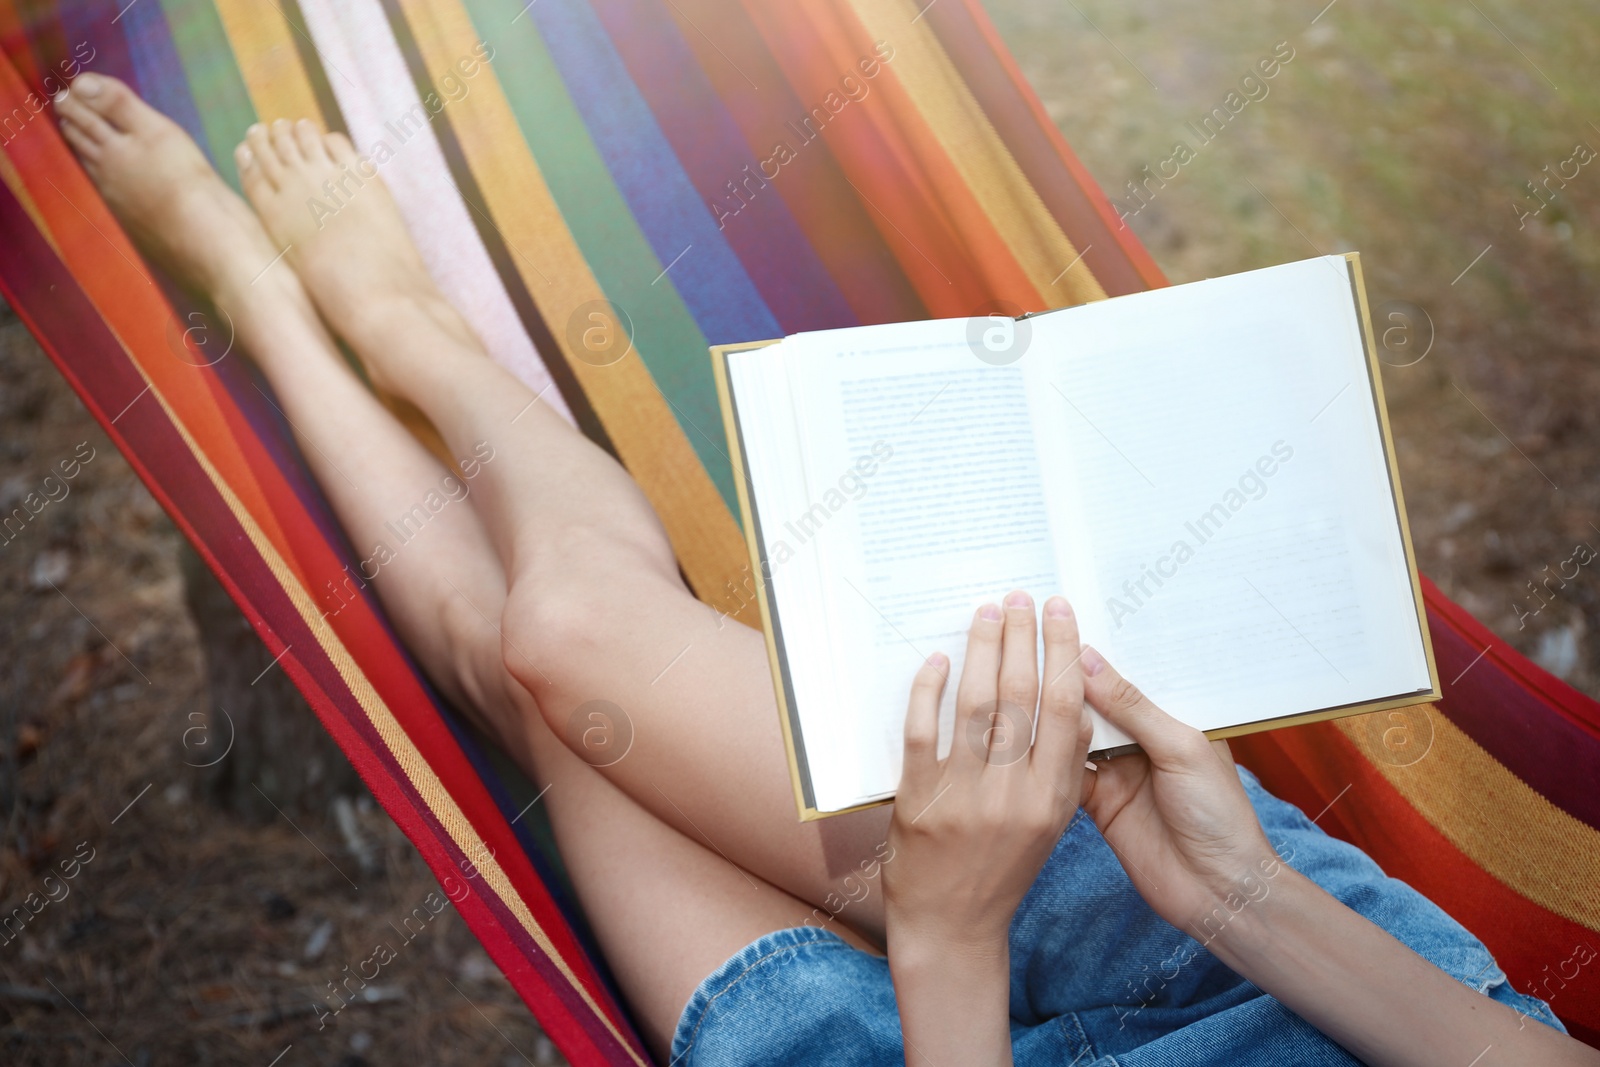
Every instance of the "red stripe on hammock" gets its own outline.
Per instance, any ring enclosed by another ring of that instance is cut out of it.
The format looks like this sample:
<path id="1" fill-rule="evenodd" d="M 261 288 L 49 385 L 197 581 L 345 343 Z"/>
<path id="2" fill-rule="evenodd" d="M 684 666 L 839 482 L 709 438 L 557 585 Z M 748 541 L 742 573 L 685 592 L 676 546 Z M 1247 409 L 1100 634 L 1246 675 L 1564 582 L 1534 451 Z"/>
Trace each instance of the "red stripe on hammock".
<path id="1" fill-rule="evenodd" d="M 780 141 L 795 152 L 762 195 L 780 196 L 862 324 L 924 319 L 930 315 L 866 208 L 852 188 L 832 150 L 824 141 L 803 142 L 788 123 L 798 123 L 822 99 L 803 100 L 743 7 L 720 0 L 673 0 L 667 5 L 680 33 L 747 143 L 754 163 L 771 158 Z M 714 24 L 719 44 L 714 44 L 696 28 Z M 726 54 L 739 56 L 737 69 L 727 61 Z"/>
<path id="2" fill-rule="evenodd" d="M 1574 817 L 1600 830 L 1600 732 L 1567 714 L 1519 682 L 1517 677 L 1489 662 L 1494 653 L 1494 638 L 1478 626 L 1471 633 L 1453 626 L 1448 618 L 1432 613 L 1431 628 L 1439 672 L 1446 692 L 1439 706 L 1449 718 L 1504 766 L 1546 799 Z"/>
<path id="3" fill-rule="evenodd" d="M 1083 262 L 1111 297 L 1168 285 L 1167 279 L 1066 141 L 1016 64 L 979 0 L 963 0 L 959 3 L 931 4 L 924 13 L 952 62 L 1049 210 L 1083 256 Z"/>

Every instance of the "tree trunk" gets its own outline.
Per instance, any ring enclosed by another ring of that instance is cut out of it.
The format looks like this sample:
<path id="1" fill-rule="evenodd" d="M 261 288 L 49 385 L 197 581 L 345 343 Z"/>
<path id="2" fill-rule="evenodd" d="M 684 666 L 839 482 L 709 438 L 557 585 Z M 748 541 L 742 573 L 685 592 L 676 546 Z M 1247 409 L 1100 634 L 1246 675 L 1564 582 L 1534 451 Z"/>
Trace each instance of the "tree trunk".
<path id="1" fill-rule="evenodd" d="M 180 551 L 186 603 L 195 621 L 206 664 L 209 699 L 207 714 L 194 713 L 184 737 L 185 761 L 200 770 L 202 794 L 253 823 L 263 823 L 279 817 L 279 812 L 327 814 L 336 796 L 359 796 L 365 791 L 357 775 L 289 679 L 213 575 L 187 543 Z"/>

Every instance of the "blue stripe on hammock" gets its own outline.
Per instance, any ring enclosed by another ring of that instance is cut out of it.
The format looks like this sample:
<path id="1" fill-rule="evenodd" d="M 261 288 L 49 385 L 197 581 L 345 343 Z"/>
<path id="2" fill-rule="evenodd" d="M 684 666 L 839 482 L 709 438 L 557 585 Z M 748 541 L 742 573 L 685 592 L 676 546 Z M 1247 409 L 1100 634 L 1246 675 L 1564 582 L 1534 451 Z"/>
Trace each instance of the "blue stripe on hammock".
<path id="1" fill-rule="evenodd" d="M 669 277 L 707 340 L 713 344 L 779 336 L 783 331 L 686 174 L 592 9 L 583 3 L 534 4 L 528 10 L 608 171 L 663 268 L 671 264 Z"/>
<path id="2" fill-rule="evenodd" d="M 657 0 L 599 0 L 593 5 L 611 40 L 702 201 L 719 203 L 729 196 L 725 183 L 758 172 L 759 160 L 671 18 Z M 725 222 L 721 232 L 786 333 L 860 324 L 837 282 L 827 270 L 774 183 L 756 193 L 749 204 Z M 779 86 L 763 86 L 763 92 L 781 91 Z"/>
<path id="3" fill-rule="evenodd" d="M 149 104 L 175 121 L 213 158 L 219 153 L 229 155 L 233 146 L 210 146 L 162 8 L 157 3 L 139 2 L 125 8 L 119 22 L 125 38 L 129 57 L 136 76 L 135 85 L 140 96 Z"/>
<path id="4" fill-rule="evenodd" d="M 117 8 L 107 0 L 62 0 L 55 6 L 66 53 L 60 56 L 46 56 L 47 65 L 55 65 L 69 56 L 85 40 L 96 50 L 92 59 L 83 69 L 116 77 L 130 84 L 137 84 L 136 73 L 121 26 L 113 22 L 118 13 Z"/>

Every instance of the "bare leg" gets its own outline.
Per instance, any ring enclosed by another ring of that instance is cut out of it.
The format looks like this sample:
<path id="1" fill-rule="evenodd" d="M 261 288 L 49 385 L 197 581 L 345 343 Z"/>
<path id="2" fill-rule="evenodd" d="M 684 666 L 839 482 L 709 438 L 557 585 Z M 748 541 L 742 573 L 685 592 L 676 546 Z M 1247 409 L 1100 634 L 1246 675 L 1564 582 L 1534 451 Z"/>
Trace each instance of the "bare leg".
<path id="1" fill-rule="evenodd" d="M 511 579 L 502 629 L 504 665 L 535 697 L 548 725 L 576 748 L 582 731 L 568 731 L 572 715 L 588 701 L 605 700 L 621 709 L 635 729 L 633 750 L 604 773 L 657 816 L 802 899 L 827 908 L 842 881 L 885 837 L 887 809 L 805 825 L 796 820 L 765 653 L 760 635 L 719 617 L 689 594 L 679 578 L 663 529 L 639 489 L 620 467 L 487 357 L 476 337 L 433 286 L 380 179 L 344 140 L 285 123 L 249 137 L 253 163 L 241 169 L 249 199 L 331 325 L 353 346 L 377 382 L 423 409 L 458 457 L 489 449 L 495 458 L 480 470 L 472 499 Z M 842 916 L 876 938 L 882 933 L 882 895 L 871 893 Z M 334 215 L 314 206 L 328 203 L 330 187 L 342 193 Z"/>
<path id="2" fill-rule="evenodd" d="M 506 580 L 480 520 L 471 506 L 452 504 L 437 513 L 374 582 L 392 619 L 437 684 L 504 744 L 528 772 L 549 785 L 546 798 L 558 845 L 598 938 L 653 1049 L 661 1056 L 693 988 L 715 967 L 761 934 L 804 922 L 811 907 L 729 863 L 651 815 L 567 749 L 545 726 L 530 696 L 504 672 L 496 626 L 505 601 Z M 224 186 L 180 129 L 144 105 L 118 81 L 84 75 L 60 106 L 64 131 L 119 217 L 176 275 L 206 292 L 235 323 L 241 342 L 267 374 L 314 470 L 358 547 L 387 536 L 382 525 L 453 476 L 374 399 L 338 355 L 293 272 L 275 271 L 249 284 L 276 252 L 251 211 Z"/>

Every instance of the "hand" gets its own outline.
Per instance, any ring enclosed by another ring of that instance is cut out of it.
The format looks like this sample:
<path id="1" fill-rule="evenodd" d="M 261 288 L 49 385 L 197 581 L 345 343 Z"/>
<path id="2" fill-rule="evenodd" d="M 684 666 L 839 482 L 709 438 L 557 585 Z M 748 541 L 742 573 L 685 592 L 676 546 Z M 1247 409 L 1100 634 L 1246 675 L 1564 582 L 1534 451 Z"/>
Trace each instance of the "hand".
<path id="1" fill-rule="evenodd" d="M 1234 767 L 1226 741 L 1209 742 L 1202 732 L 1167 715 L 1127 681 L 1092 648 L 1085 647 L 1081 656 L 1086 698 L 1092 706 L 1141 745 L 1142 752 L 1099 763 L 1097 773 L 1090 775 L 1083 805 L 1117 855 L 1137 890 L 1150 906 L 1169 923 L 1204 940 L 1214 924 L 1205 925 L 1219 907 L 1228 906 L 1228 915 L 1237 913 L 1243 900 L 1263 897 L 1267 883 L 1280 869 L 1280 859 L 1267 839 Z"/>
<path id="2" fill-rule="evenodd" d="M 1077 622 L 1064 598 L 1047 601 L 1043 619 L 1045 684 L 1041 701 L 1034 605 L 1025 592 L 1007 595 L 1004 610 L 989 604 L 978 611 L 970 628 L 966 661 L 957 692 L 954 739 L 947 759 L 937 758 L 938 711 L 950 663 L 941 653 L 930 657 L 914 680 L 906 721 L 904 767 L 889 835 L 892 857 L 883 869 L 890 960 L 924 946 L 934 953 L 964 952 L 970 956 L 1005 955 L 1010 920 L 1079 804 L 1091 726 L 1084 713 Z"/>

